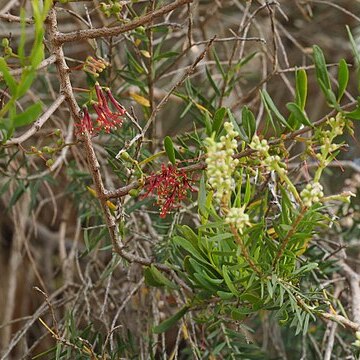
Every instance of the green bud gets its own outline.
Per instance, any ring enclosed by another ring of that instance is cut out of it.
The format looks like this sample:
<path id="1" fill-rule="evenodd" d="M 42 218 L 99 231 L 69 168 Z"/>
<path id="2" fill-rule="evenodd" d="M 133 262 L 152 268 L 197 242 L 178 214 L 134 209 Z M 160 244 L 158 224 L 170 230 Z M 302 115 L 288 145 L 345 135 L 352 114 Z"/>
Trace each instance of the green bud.
<path id="1" fill-rule="evenodd" d="M 41 150 L 43 151 L 41 152 L 47 153 L 49 154 L 54 152 L 54 149 L 48 146 L 44 146 Z"/>
<path id="2" fill-rule="evenodd" d="M 48 159 L 46 162 L 46 166 L 49 167 L 50 167 L 54 164 L 54 160 L 52 159 Z"/>
<path id="3" fill-rule="evenodd" d="M 62 134 L 62 130 L 61 129 L 57 129 L 54 131 L 54 135 L 57 136 L 61 136 Z"/>
<path id="4" fill-rule="evenodd" d="M 13 55 L 13 52 L 11 47 L 7 47 L 4 49 L 4 53 L 7 55 L 11 55 L 9 56 Z"/>
<path id="5" fill-rule="evenodd" d="M 140 26 L 136 28 L 136 32 L 140 33 L 141 34 L 145 34 L 145 28 L 142 26 Z"/>
<path id="6" fill-rule="evenodd" d="M 58 145 L 56 146 L 60 146 L 63 145 L 64 141 L 63 139 L 58 139 L 56 143 Z"/>
<path id="7" fill-rule="evenodd" d="M 130 155 L 129 155 L 126 151 L 121 154 L 121 159 L 125 160 L 126 161 L 130 161 L 131 159 Z"/>
<path id="8" fill-rule="evenodd" d="M 5 48 L 9 47 L 9 42 L 8 38 L 3 38 L 2 41 L 2 46 Z"/>
<path id="9" fill-rule="evenodd" d="M 107 3 L 101 2 L 100 5 L 100 9 L 102 12 L 106 11 L 109 7 L 109 5 L 105 4 Z"/>
<path id="10" fill-rule="evenodd" d="M 119 3 L 114 3 L 111 10 L 112 10 L 113 13 L 116 14 L 120 12 L 121 12 L 122 8 L 122 5 Z"/>
<path id="11" fill-rule="evenodd" d="M 132 197 L 137 197 L 139 195 L 140 191 L 137 189 L 132 189 L 129 191 L 129 195 Z"/>

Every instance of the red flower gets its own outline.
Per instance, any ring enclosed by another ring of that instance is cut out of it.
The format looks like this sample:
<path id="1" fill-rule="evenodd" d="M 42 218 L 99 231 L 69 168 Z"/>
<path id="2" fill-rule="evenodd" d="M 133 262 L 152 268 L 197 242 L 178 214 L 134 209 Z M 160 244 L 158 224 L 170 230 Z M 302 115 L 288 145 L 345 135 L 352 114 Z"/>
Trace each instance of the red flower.
<path id="1" fill-rule="evenodd" d="M 107 90 L 107 94 L 110 101 L 115 107 L 116 111 L 114 112 L 109 108 L 107 100 L 99 84 L 96 82 L 95 87 L 98 102 L 95 104 L 93 106 L 98 116 L 97 120 L 98 124 L 98 130 L 102 129 L 109 133 L 111 129 L 122 125 L 123 121 L 122 117 L 125 113 L 125 109 L 115 100 L 111 93 L 109 89 Z"/>
<path id="2" fill-rule="evenodd" d="M 180 202 L 187 197 L 187 190 L 195 191 L 190 184 L 191 182 L 184 170 L 179 169 L 175 166 L 171 165 L 166 166 L 162 163 L 162 168 L 160 173 L 154 173 L 149 176 L 146 188 L 147 192 L 143 197 L 153 194 L 157 194 L 157 203 L 160 207 L 160 217 L 165 218 L 168 212 L 177 207 Z"/>
<path id="3" fill-rule="evenodd" d="M 79 133 L 83 134 L 86 130 L 91 134 L 94 132 L 94 128 L 90 115 L 86 106 L 84 106 L 83 109 L 83 117 L 80 122 L 80 123 L 74 125 L 77 127 Z"/>
<path id="4" fill-rule="evenodd" d="M 122 125 L 123 121 L 123 116 L 126 112 L 125 108 L 114 98 L 110 90 L 111 89 L 105 89 L 107 97 L 106 97 L 103 91 L 98 83 L 95 83 L 95 89 L 97 98 L 97 102 L 92 105 L 97 115 L 96 127 L 91 119 L 91 118 L 86 106 L 84 106 L 83 111 L 83 117 L 78 125 L 76 124 L 79 133 L 84 133 L 86 129 L 90 134 L 103 130 L 108 133 L 113 129 Z M 115 110 L 113 112 L 109 106 L 109 101 Z"/>

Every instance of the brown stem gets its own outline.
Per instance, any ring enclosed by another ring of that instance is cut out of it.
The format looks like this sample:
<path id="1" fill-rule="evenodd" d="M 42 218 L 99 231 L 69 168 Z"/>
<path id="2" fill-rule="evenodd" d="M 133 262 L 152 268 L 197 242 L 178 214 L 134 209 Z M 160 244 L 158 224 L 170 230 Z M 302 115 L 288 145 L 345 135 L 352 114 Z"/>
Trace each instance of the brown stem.
<path id="1" fill-rule="evenodd" d="M 279 249 L 273 262 L 273 268 L 275 267 L 278 261 L 283 254 L 287 245 L 292 237 L 296 231 L 298 226 L 303 218 L 306 210 L 306 207 L 302 207 L 300 212 L 292 225 L 292 227 L 288 232 L 286 236 L 282 242 L 280 249 Z"/>
<path id="2" fill-rule="evenodd" d="M 87 39 L 92 39 L 96 38 L 103 37 L 115 36 L 128 31 L 132 30 L 168 13 L 185 4 L 191 3 L 194 0 L 177 0 L 159 9 L 149 13 L 124 25 L 110 28 L 106 27 L 95 29 L 90 29 L 82 30 L 66 33 L 62 33 L 58 32 L 56 35 L 56 41 L 60 44 Z"/>
<path id="3" fill-rule="evenodd" d="M 262 275 L 261 270 L 259 269 L 250 256 L 250 255 L 243 241 L 243 240 L 239 234 L 237 229 L 232 225 L 230 225 L 231 232 L 233 233 L 235 239 L 241 250 L 242 254 L 246 261 L 249 265 L 259 276 L 260 278 Z"/>

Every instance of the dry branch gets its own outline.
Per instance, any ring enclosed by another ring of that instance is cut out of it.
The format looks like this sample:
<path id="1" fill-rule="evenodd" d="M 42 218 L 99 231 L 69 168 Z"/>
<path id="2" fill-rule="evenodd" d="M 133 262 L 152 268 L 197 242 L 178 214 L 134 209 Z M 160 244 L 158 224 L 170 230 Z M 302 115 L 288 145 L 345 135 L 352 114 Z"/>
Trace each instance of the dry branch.
<path id="1" fill-rule="evenodd" d="M 159 9 L 149 13 L 138 19 L 131 21 L 125 25 L 110 28 L 106 27 L 95 29 L 90 29 L 82 30 L 66 33 L 57 32 L 55 37 L 55 41 L 60 44 L 87 39 L 92 39 L 101 37 L 105 37 L 114 36 L 127 32 L 152 21 L 157 18 L 166 14 L 180 7 L 181 6 L 192 2 L 194 0 L 178 0 L 174 2 L 163 7 Z"/>

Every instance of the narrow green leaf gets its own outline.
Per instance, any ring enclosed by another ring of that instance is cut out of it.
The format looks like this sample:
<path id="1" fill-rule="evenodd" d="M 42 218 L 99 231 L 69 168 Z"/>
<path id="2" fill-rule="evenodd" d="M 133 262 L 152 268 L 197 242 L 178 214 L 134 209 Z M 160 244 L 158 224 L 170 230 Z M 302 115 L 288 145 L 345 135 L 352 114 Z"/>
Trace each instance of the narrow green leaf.
<path id="1" fill-rule="evenodd" d="M 305 69 L 301 69 L 296 71 L 295 75 L 296 87 L 296 98 L 295 102 L 297 103 L 301 110 L 304 110 L 305 108 L 306 103 L 308 86 L 307 83 L 307 75 Z"/>
<path id="2" fill-rule="evenodd" d="M 175 165 L 176 161 L 175 157 L 175 153 L 173 144 L 172 139 L 168 136 L 167 135 L 164 139 L 164 147 L 167 155 L 172 164 Z"/>
<path id="3" fill-rule="evenodd" d="M 341 111 L 341 109 L 337 101 L 336 97 L 334 93 L 331 89 L 326 88 L 322 81 L 319 79 L 318 78 L 318 82 L 322 90 L 329 105 L 333 106 L 336 110 Z"/>
<path id="4" fill-rule="evenodd" d="M 221 291 L 217 291 L 217 295 L 223 300 L 229 300 L 233 298 L 234 296 L 234 294 L 227 292 Z"/>
<path id="5" fill-rule="evenodd" d="M 146 267 L 145 269 L 144 267 L 144 272 L 145 284 L 149 286 L 156 287 L 160 287 L 165 285 L 163 284 L 156 279 L 153 275 L 150 267 Z"/>
<path id="6" fill-rule="evenodd" d="M 18 98 L 22 97 L 28 90 L 32 84 L 36 76 L 36 71 L 34 70 L 29 69 L 25 69 L 22 74 L 20 82 L 18 85 L 16 96 Z"/>
<path id="7" fill-rule="evenodd" d="M 133 70 L 134 70 L 139 74 L 143 74 L 144 72 L 144 70 L 141 65 L 140 65 L 129 51 L 126 51 L 126 53 L 128 60 L 129 67 Z"/>
<path id="8" fill-rule="evenodd" d="M 147 280 L 149 285 L 156 286 L 165 286 L 171 289 L 178 289 L 177 285 L 173 283 L 165 276 L 153 265 L 149 266 L 151 267 L 147 267 L 144 271 L 145 280 Z"/>
<path id="9" fill-rule="evenodd" d="M 2 75 L 6 83 L 6 84 L 10 90 L 12 95 L 13 95 L 16 93 L 17 89 L 17 84 L 15 80 L 11 74 L 10 75 L 10 70 L 4 58 L 2 57 L 0 57 L 0 73 L 2 73 Z"/>
<path id="10" fill-rule="evenodd" d="M 221 72 L 223 79 L 226 77 L 226 74 L 222 66 L 219 58 L 216 51 L 215 50 L 214 48 L 213 50 L 213 54 L 216 64 L 217 67 L 220 72 Z"/>
<path id="11" fill-rule="evenodd" d="M 209 67 L 205 67 L 206 75 L 208 79 L 210 84 L 214 90 L 217 96 L 220 96 L 220 91 L 212 77 L 210 72 L 208 68 Z"/>
<path id="12" fill-rule="evenodd" d="M 345 92 L 349 79 L 349 71 L 348 66 L 345 60 L 341 59 L 339 62 L 338 69 L 338 93 L 337 100 L 339 103 L 341 99 Z"/>
<path id="13" fill-rule="evenodd" d="M 206 205 L 206 195 L 207 197 L 205 182 L 204 174 L 203 174 L 200 180 L 199 190 L 198 195 L 198 208 L 200 213 L 203 217 L 207 218 L 208 214 L 208 209 Z"/>
<path id="14" fill-rule="evenodd" d="M 210 116 L 208 112 L 204 112 L 204 121 L 206 132 L 206 134 L 209 138 L 212 134 L 212 127 L 211 120 Z"/>
<path id="15" fill-rule="evenodd" d="M 233 308 L 231 312 L 231 316 L 234 320 L 239 321 L 243 320 L 246 317 L 250 314 L 254 312 L 252 309 L 248 308 Z"/>
<path id="16" fill-rule="evenodd" d="M 15 128 L 31 124 L 32 123 L 37 119 L 40 114 L 42 110 L 42 106 L 40 102 L 36 102 L 38 103 L 33 104 L 30 106 L 23 112 L 17 115 L 13 118 L 13 125 Z"/>
<path id="17" fill-rule="evenodd" d="M 25 184 L 21 181 L 19 181 L 18 186 L 12 195 L 9 201 L 7 206 L 7 210 L 11 209 L 14 205 L 20 198 L 25 192 L 27 188 Z"/>
<path id="18" fill-rule="evenodd" d="M 360 107 L 358 107 L 353 111 L 345 113 L 343 114 L 347 117 L 346 118 L 353 120 L 360 120 Z"/>
<path id="19" fill-rule="evenodd" d="M 208 291 L 215 294 L 219 289 L 219 287 L 208 280 L 207 276 L 206 278 L 201 272 L 201 274 L 197 272 L 193 274 L 194 277 L 197 281 L 199 285 Z M 192 260 L 191 258 L 190 260 Z"/>
<path id="20" fill-rule="evenodd" d="M 223 107 L 216 111 L 214 115 L 212 128 L 212 132 L 219 133 L 224 120 L 225 115 L 226 113 L 226 109 Z"/>
<path id="21" fill-rule="evenodd" d="M 244 106 L 242 110 L 242 118 L 241 116 L 242 121 L 242 125 L 245 131 L 245 132 L 249 139 L 253 139 L 252 138 L 255 133 L 256 129 L 256 122 L 255 117 L 251 110 L 249 110 L 247 106 Z"/>
<path id="22" fill-rule="evenodd" d="M 318 81 L 321 80 L 321 81 L 324 85 L 326 89 L 331 90 L 331 85 L 329 75 L 326 67 L 326 63 L 324 55 L 320 47 L 314 44 L 313 49 L 313 56 L 315 65 L 316 75 Z"/>
<path id="23" fill-rule="evenodd" d="M 228 273 L 227 266 L 225 265 L 223 265 L 222 269 L 223 273 L 223 277 L 225 281 L 225 282 L 229 289 L 235 296 L 239 296 L 239 292 L 238 291 L 231 280 L 229 275 Z"/>
<path id="24" fill-rule="evenodd" d="M 290 102 L 286 104 L 287 109 L 295 116 L 296 120 L 297 120 L 305 126 L 312 126 L 312 124 L 308 118 L 307 117 L 304 111 L 302 111 L 298 104 Z"/>
<path id="25" fill-rule="evenodd" d="M 245 188 L 244 203 L 246 206 L 249 202 L 251 197 L 252 191 L 251 183 L 250 181 L 250 177 L 248 173 L 247 177 L 246 186 Z"/>
<path id="26" fill-rule="evenodd" d="M 166 331 L 176 324 L 186 313 L 190 308 L 189 306 L 185 306 L 181 309 L 171 317 L 165 320 L 161 323 L 153 328 L 153 332 L 156 334 L 162 333 Z"/>
<path id="27" fill-rule="evenodd" d="M 262 90 L 261 93 L 263 101 L 267 104 L 268 108 L 273 112 L 275 116 L 283 125 L 291 130 L 293 130 L 290 126 L 287 121 L 280 112 L 275 105 L 273 101 L 270 96 L 266 90 Z"/>
<path id="28" fill-rule="evenodd" d="M 161 59 L 170 58 L 178 55 L 179 54 L 178 52 L 170 51 L 169 52 L 165 52 L 160 54 L 155 57 L 154 57 L 153 61 L 155 62 Z"/>
<path id="29" fill-rule="evenodd" d="M 358 46 L 355 41 L 350 30 L 349 26 L 346 25 L 347 32 L 349 37 L 352 50 L 355 60 L 356 67 L 357 81 L 357 85 L 359 91 L 360 89 L 360 53 L 358 49 Z"/>
<path id="30" fill-rule="evenodd" d="M 233 125 L 234 126 L 234 130 L 238 132 L 240 135 L 242 131 L 241 131 L 239 126 L 234 117 L 230 109 L 227 109 L 227 114 L 229 118 L 229 119 Z"/>

